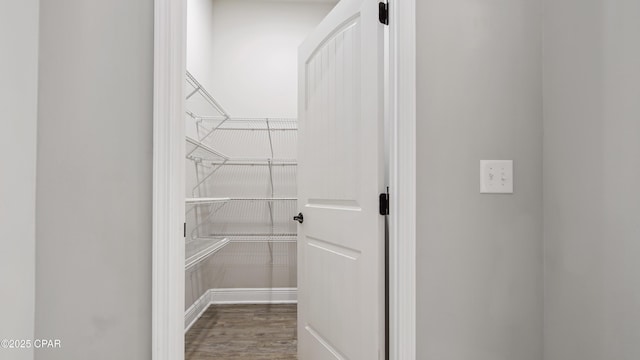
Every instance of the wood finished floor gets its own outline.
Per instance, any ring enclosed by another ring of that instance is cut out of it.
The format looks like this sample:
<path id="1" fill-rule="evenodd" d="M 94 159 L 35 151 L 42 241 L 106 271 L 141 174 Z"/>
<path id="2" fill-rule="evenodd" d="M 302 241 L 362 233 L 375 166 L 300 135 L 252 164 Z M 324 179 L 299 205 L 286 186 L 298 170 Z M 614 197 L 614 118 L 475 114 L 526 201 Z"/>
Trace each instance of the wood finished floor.
<path id="1" fill-rule="evenodd" d="M 296 330 L 297 306 L 294 304 L 276 305 L 211 305 L 190 329 L 185 336 L 185 360 L 297 360 L 297 341 Z"/>

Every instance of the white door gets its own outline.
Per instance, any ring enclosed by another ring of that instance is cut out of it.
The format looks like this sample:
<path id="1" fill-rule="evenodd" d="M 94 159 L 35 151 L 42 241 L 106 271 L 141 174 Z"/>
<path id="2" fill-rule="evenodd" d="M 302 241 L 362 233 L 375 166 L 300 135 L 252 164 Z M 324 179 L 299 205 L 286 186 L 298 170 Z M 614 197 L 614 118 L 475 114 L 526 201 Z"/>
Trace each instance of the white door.
<path id="1" fill-rule="evenodd" d="M 378 2 L 374 0 L 342 0 L 299 48 L 299 192 L 299 208 L 305 219 L 298 227 L 298 352 L 300 360 L 331 360 L 335 359 L 366 360 L 384 359 L 384 217 L 379 214 L 379 193 L 384 192 L 383 133 L 383 74 L 384 26 L 378 20 Z"/>

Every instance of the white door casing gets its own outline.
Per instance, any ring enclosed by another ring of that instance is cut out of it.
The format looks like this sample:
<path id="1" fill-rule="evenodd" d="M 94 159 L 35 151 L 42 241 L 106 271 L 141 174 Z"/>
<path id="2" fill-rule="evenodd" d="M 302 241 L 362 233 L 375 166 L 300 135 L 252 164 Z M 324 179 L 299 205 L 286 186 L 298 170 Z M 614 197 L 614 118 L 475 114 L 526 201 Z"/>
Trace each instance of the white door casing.
<path id="1" fill-rule="evenodd" d="M 184 268 L 184 254 L 176 251 L 175 231 L 181 231 L 184 213 L 177 210 L 182 202 L 169 193 L 184 197 L 184 188 L 181 183 L 184 172 L 179 169 L 185 165 L 175 161 L 175 156 L 184 150 L 184 139 L 180 133 L 184 127 L 180 121 L 183 115 L 178 109 L 183 98 L 175 94 L 183 89 L 183 81 L 172 81 L 184 77 L 184 60 L 186 40 L 186 0 L 154 0 L 155 5 L 154 46 L 155 51 L 154 80 L 154 166 L 153 309 L 152 344 L 154 360 L 172 359 L 177 360 L 184 359 L 184 308 L 182 302 L 184 298 L 184 277 L 178 276 L 180 267 Z M 391 100 L 392 141 L 390 166 L 392 190 L 390 224 L 390 238 L 391 246 L 390 261 L 391 359 L 411 360 L 416 359 L 415 296 L 415 225 L 416 221 L 415 194 L 416 189 L 415 166 L 416 88 L 415 84 L 416 62 L 415 52 L 416 22 L 415 14 L 416 0 L 403 0 L 390 5 L 391 61 Z"/>
<path id="2" fill-rule="evenodd" d="M 384 217 L 379 215 L 378 196 L 384 189 L 383 104 L 384 26 L 378 20 L 378 2 L 370 0 L 342 0 L 299 48 L 299 207 L 304 216 L 304 222 L 298 226 L 298 351 L 300 360 L 348 359 L 353 360 L 384 359 Z"/>

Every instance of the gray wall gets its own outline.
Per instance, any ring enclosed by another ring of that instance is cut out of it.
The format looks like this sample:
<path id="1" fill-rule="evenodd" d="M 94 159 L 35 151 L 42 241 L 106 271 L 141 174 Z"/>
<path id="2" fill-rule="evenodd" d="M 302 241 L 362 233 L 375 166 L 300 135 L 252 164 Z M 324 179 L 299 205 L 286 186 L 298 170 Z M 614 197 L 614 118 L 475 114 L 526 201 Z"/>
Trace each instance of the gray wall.
<path id="1" fill-rule="evenodd" d="M 544 207 L 546 264 L 545 273 L 545 360 L 634 360 L 640 358 L 640 197 L 640 182 L 640 2 L 623 0 L 547 0 L 544 21 L 544 118 Z"/>
<path id="2" fill-rule="evenodd" d="M 640 182 L 640 46 L 636 36 L 640 31 L 640 4 L 631 0 L 548 0 L 545 18 L 544 78 L 541 73 L 540 12 L 537 0 L 474 2 L 467 0 L 426 0 L 418 2 L 418 222 L 418 357 L 422 360 L 542 359 L 542 228 L 545 236 L 545 360 L 637 359 L 640 355 L 639 266 Z M 42 1 L 38 132 L 36 337 L 62 338 L 64 349 L 36 351 L 36 359 L 150 359 L 151 196 L 152 1 Z M 495 158 L 515 159 L 516 182 L 514 195 L 480 195 L 478 191 L 478 160 Z M 34 123 L 26 121 L 18 132 L 29 146 L 1 150 L 2 154 L 18 153 L 29 160 Z M 33 34 L 29 35 L 21 65 L 2 66 L 3 71 L 33 67 Z M 544 81 L 544 228 L 542 218 L 542 77 Z M 24 198 L 28 199 L 33 169 L 27 160 L 23 165 Z M 29 244 L 17 251 L 27 259 L 23 274 L 28 274 Z M 15 309 L 28 317 L 29 305 Z M 28 229 L 28 205 L 22 214 Z M 32 11 L 23 20 L 34 22 Z M 33 81 L 32 71 L 22 74 Z M 12 25 L 9 32 L 21 33 Z"/>
<path id="3" fill-rule="evenodd" d="M 38 41 L 38 0 L 0 1 L 0 188 L 0 274 L 0 339 L 32 339 L 34 332 L 35 288 L 35 223 L 37 107 Z M 33 359 L 33 349 L 20 349 L 12 350 L 0 349 L 0 358 L 10 358 L 14 360 Z"/>
<path id="4" fill-rule="evenodd" d="M 36 350 L 36 359 L 120 359 L 151 359 L 151 208 L 152 153 L 153 1 L 109 0 L 50 0 L 41 2 L 40 39 L 38 142 L 36 288 L 36 338 L 61 338 L 63 349 Z"/>
<path id="5" fill-rule="evenodd" d="M 417 88 L 418 189 L 417 206 L 417 312 L 418 360 L 538 360 L 542 358 L 542 324 L 543 314 L 542 291 L 542 194 L 541 9 L 539 0 L 506 0 L 484 1 L 458 0 L 419 0 L 417 4 Z M 516 192 L 512 195 L 480 195 L 479 190 L 479 163 L 480 159 L 514 159 Z"/>

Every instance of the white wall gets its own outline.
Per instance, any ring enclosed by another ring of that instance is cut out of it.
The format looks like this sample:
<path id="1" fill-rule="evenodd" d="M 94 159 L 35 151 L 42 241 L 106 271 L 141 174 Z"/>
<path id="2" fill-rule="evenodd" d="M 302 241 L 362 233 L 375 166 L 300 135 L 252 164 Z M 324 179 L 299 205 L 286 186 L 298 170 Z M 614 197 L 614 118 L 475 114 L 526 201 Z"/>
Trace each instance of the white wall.
<path id="1" fill-rule="evenodd" d="M 36 350 L 35 359 L 58 360 L 80 359 L 109 360 L 138 360 L 151 358 L 151 309 L 152 199 L 153 0 L 49 0 L 40 2 L 40 64 L 38 122 L 36 292 L 36 338 L 61 338 L 62 349 Z"/>
<path id="2" fill-rule="evenodd" d="M 38 30 L 39 2 L 35 0 L 24 0 L 15 2 L 3 1 L 0 5 L 0 78 L 0 165 L 0 239 L 2 246 L 0 257 L 0 339 L 33 339 L 35 302 L 35 205 L 36 177 L 37 102 L 38 64 Z M 10 350 L 0 349 L 0 358 L 19 360 L 33 358 L 33 349 Z"/>
<path id="3" fill-rule="evenodd" d="M 634 360 L 640 358 L 640 197 L 640 20 L 640 2 L 623 0 L 545 0 L 544 35 L 544 193 L 546 273 L 545 278 L 545 360 Z"/>
<path id="4" fill-rule="evenodd" d="M 297 49 L 308 33 L 323 19 L 334 5 L 330 3 L 249 0 L 245 1 L 229 0 L 213 0 L 212 18 L 213 24 L 213 41 L 211 50 L 205 50 L 204 56 L 212 56 L 212 79 L 205 79 L 203 83 L 211 86 L 210 91 L 233 117 L 297 117 Z M 194 64 L 196 60 L 188 59 L 188 65 Z M 196 55 L 189 51 L 189 56 Z"/>
<path id="5" fill-rule="evenodd" d="M 185 310 L 189 308 L 193 303 L 209 289 L 232 288 L 297 288 L 297 267 L 296 242 L 273 242 L 270 250 L 268 243 L 231 242 L 218 252 L 186 272 Z"/>
<path id="6" fill-rule="evenodd" d="M 213 62 L 214 56 L 213 52 L 214 22 L 213 0 L 187 0 L 187 54 L 186 58 L 187 62 L 186 66 L 188 71 L 197 78 L 199 82 L 208 89 L 211 89 L 213 84 Z"/>
<path id="7" fill-rule="evenodd" d="M 421 360 L 542 360 L 542 146 L 541 51 L 541 2 L 537 0 L 419 0 L 417 4 L 417 141 L 417 221 L 417 357 Z M 511 195 L 480 195 L 479 190 L 479 163 L 480 159 L 514 159 L 515 169 L 515 193 Z"/>

